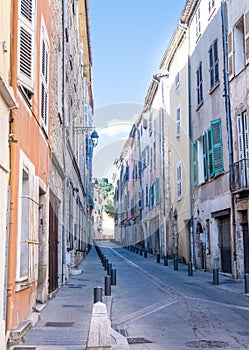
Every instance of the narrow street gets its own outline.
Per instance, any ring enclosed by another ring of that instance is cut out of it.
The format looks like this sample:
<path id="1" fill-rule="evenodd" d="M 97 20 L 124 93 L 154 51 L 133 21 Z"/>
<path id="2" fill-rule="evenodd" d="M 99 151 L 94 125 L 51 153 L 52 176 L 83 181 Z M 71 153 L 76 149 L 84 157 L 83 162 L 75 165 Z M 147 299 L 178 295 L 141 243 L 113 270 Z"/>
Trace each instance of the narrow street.
<path id="1" fill-rule="evenodd" d="M 158 264 L 156 257 L 150 254 L 146 258 L 139 253 L 135 253 L 107 241 L 99 243 L 100 248 L 117 272 L 117 284 L 112 287 L 112 307 L 111 318 L 112 328 L 128 338 L 130 349 L 158 349 L 162 350 L 170 349 L 185 350 L 193 348 L 198 349 L 209 348 L 207 349 L 223 348 L 231 350 L 240 349 L 249 349 L 249 299 L 244 294 L 244 283 L 223 275 L 219 275 L 219 285 L 213 285 L 211 273 L 200 271 L 194 271 L 193 276 L 188 276 L 187 266 L 179 263 L 179 270 L 174 272 L 173 261 L 169 261 L 169 266 L 164 266 L 162 260 Z M 25 335 L 23 345 L 24 349 L 41 350 L 70 350 L 81 350 L 85 349 L 93 298 L 93 288 L 102 285 L 104 290 L 104 279 L 106 273 L 93 247 L 84 261 L 77 268 L 83 270 L 83 274 L 71 276 L 68 284 L 62 287 L 54 299 L 49 301 L 47 306 L 40 314 L 40 321 Z M 15 345 L 10 350 L 22 350 L 21 345 Z M 63 322 L 67 324 L 60 328 Z"/>
<path id="2" fill-rule="evenodd" d="M 109 249 L 103 248 L 108 258 L 118 270 L 118 288 L 113 290 L 113 301 L 112 326 L 122 332 L 129 338 L 134 338 L 135 343 L 137 338 L 143 338 L 153 343 L 135 344 L 130 347 L 136 349 L 172 349 L 183 350 L 191 348 L 201 349 L 206 348 L 249 349 L 249 298 L 245 296 L 242 283 L 225 276 L 220 276 L 220 285 L 213 285 L 212 274 L 200 271 L 194 271 L 193 277 L 188 276 L 187 266 L 179 264 L 179 271 L 173 271 L 173 260 L 167 268 L 162 262 L 158 264 L 155 256 L 149 255 L 147 259 L 139 255 L 122 248 L 116 249 Z"/>

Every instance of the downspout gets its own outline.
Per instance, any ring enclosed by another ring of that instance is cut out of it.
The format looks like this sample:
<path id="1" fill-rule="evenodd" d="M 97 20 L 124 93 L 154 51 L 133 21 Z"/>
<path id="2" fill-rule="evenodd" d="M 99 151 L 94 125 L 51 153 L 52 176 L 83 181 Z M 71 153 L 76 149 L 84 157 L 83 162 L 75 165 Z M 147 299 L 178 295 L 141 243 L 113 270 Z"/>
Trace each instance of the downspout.
<path id="1" fill-rule="evenodd" d="M 65 96 L 66 92 L 66 66 L 65 68 L 66 60 L 66 39 L 65 35 L 66 25 L 66 0 L 62 0 L 62 42 L 62 68 L 63 72 L 62 85 L 62 100 L 63 122 L 63 168 L 64 172 L 63 189 L 63 214 L 62 237 L 62 283 L 65 283 L 66 277 L 66 244 L 67 230 L 66 232 L 67 224 L 67 209 L 66 205 L 67 201 L 67 167 L 66 158 L 67 136 L 67 131 L 66 108 L 66 100 Z"/>
<path id="2" fill-rule="evenodd" d="M 193 162 L 192 147 L 192 141 L 193 143 L 192 136 L 192 124 L 191 103 L 191 69 L 190 58 L 190 54 L 188 54 L 188 110 L 189 132 L 189 162 L 190 184 L 190 225 L 189 230 L 190 230 L 189 234 L 190 254 L 190 261 L 192 264 L 193 269 L 194 267 L 195 257 L 194 248 L 194 234 L 193 207 L 193 198 L 194 194 L 193 189 L 193 170 L 192 166 Z M 188 36 L 188 42 L 190 41 L 189 37 L 189 33 Z"/>
<path id="3" fill-rule="evenodd" d="M 237 278 L 237 255 L 236 251 L 237 241 L 236 237 L 235 216 L 235 205 L 233 196 L 232 191 L 232 187 L 234 180 L 234 170 L 233 165 L 234 161 L 233 152 L 233 141 L 232 128 L 231 113 L 230 96 L 229 79 L 228 74 L 229 70 L 228 57 L 228 49 L 227 26 L 227 10 L 225 1 L 223 0 L 221 3 L 221 8 L 222 30 L 223 47 L 224 81 L 224 87 L 225 107 L 226 119 L 228 138 L 229 167 L 229 182 L 231 194 L 231 209 L 232 225 L 233 247 L 233 254 L 234 270 L 235 278 Z"/>

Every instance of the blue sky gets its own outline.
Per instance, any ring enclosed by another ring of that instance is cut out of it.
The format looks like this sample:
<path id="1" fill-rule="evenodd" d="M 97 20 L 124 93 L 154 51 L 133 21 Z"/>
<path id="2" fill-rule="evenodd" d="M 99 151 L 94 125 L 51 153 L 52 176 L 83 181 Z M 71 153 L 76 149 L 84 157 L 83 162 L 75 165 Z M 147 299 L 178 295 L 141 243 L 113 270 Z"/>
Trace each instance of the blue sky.
<path id="1" fill-rule="evenodd" d="M 94 177 L 110 177 L 114 170 L 113 163 L 115 158 L 119 157 L 124 143 L 127 138 L 132 125 L 138 115 L 142 110 L 144 102 L 153 74 L 158 73 L 161 60 L 175 29 L 186 0 L 89 0 L 90 24 L 90 31 L 93 63 L 92 72 L 92 81 L 95 110 L 94 115 L 94 123 L 100 136 L 98 146 L 94 149 L 93 167 Z"/>
<path id="2" fill-rule="evenodd" d="M 107 104 L 124 102 L 133 103 L 143 103 L 153 74 L 158 73 L 161 59 L 176 26 L 186 0 L 89 0 L 90 20 L 90 30 L 93 61 L 93 87 L 95 107 L 99 107 Z"/>

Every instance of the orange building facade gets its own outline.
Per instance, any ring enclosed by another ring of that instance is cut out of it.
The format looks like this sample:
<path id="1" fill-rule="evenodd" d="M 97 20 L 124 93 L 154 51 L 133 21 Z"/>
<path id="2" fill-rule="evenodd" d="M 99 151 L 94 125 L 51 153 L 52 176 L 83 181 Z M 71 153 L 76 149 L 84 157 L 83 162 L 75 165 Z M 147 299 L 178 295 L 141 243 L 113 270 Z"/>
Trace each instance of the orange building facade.
<path id="1" fill-rule="evenodd" d="M 11 117 L 10 130 L 14 140 L 10 145 L 10 215 L 9 238 L 7 299 L 7 317 L 6 324 L 7 334 L 24 320 L 32 311 L 36 303 L 36 288 L 39 277 L 39 237 L 42 233 L 42 227 L 48 220 L 48 191 L 49 153 L 49 72 L 51 37 L 51 13 L 49 0 L 29 1 L 20 0 L 12 2 L 12 31 L 11 54 L 11 82 L 18 105 L 18 109 L 14 110 Z"/>

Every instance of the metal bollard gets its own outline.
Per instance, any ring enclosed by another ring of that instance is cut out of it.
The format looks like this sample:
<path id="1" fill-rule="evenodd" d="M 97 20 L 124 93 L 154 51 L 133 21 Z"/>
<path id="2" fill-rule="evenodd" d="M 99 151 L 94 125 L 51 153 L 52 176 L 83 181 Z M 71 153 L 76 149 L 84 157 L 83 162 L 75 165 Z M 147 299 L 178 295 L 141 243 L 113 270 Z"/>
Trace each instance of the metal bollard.
<path id="1" fill-rule="evenodd" d="M 158 252 L 157 257 L 157 263 L 160 263 L 160 254 Z"/>
<path id="2" fill-rule="evenodd" d="M 105 296 L 111 296 L 111 276 L 107 275 L 109 276 L 105 276 Z"/>
<path id="3" fill-rule="evenodd" d="M 189 262 L 188 265 L 188 276 L 193 276 L 193 266 L 192 262 Z"/>
<path id="4" fill-rule="evenodd" d="M 102 301 L 102 287 L 97 286 L 99 287 L 94 288 L 94 303 L 96 303 L 100 301 L 101 303 Z"/>
<path id="5" fill-rule="evenodd" d="M 144 255 L 143 254 L 143 250 L 141 248 L 140 250 L 140 256 Z"/>
<path id="6" fill-rule="evenodd" d="M 144 258 L 147 258 L 147 250 L 144 250 Z"/>
<path id="7" fill-rule="evenodd" d="M 164 266 L 168 266 L 168 260 L 167 256 L 164 256 Z"/>
<path id="8" fill-rule="evenodd" d="M 116 269 L 113 268 L 111 271 L 111 285 L 116 285 Z"/>
<path id="9" fill-rule="evenodd" d="M 139 250 L 138 252 L 138 248 L 136 248 L 136 254 L 138 254 Z"/>
<path id="10" fill-rule="evenodd" d="M 218 268 L 214 268 L 213 271 L 213 285 L 218 285 L 219 283 L 219 273 L 218 275 L 219 270 Z"/>
<path id="11" fill-rule="evenodd" d="M 108 268 L 109 260 L 106 258 L 104 267 L 106 271 Z"/>
<path id="12" fill-rule="evenodd" d="M 178 258 L 174 258 L 174 270 L 177 271 L 178 271 Z"/>
<path id="13" fill-rule="evenodd" d="M 249 294 L 249 273 L 245 273 L 244 277 L 245 281 L 245 294 Z"/>
<path id="14" fill-rule="evenodd" d="M 112 264 L 113 263 L 108 263 L 107 272 L 108 275 L 111 276 Z"/>

